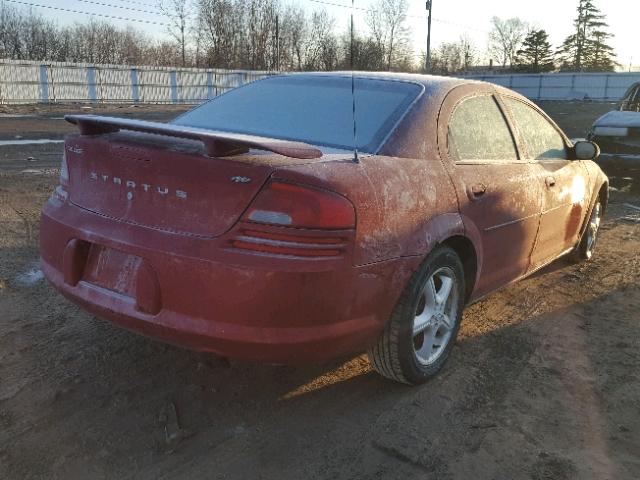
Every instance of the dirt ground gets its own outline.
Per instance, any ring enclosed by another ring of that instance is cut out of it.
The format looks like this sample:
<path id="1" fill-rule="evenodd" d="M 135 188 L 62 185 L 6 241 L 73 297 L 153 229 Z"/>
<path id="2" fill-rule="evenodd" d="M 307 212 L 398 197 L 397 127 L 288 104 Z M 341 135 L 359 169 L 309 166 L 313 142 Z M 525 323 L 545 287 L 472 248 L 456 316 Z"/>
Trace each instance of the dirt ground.
<path id="1" fill-rule="evenodd" d="M 640 479 L 640 209 L 636 178 L 621 180 L 612 196 L 595 261 L 577 265 L 561 259 L 533 277 L 513 285 L 468 309 L 453 355 L 440 376 L 422 387 L 412 388 L 388 382 L 373 373 L 364 355 L 324 365 L 297 367 L 266 366 L 226 360 L 162 344 L 119 329 L 87 314 L 55 293 L 41 277 L 37 267 L 38 211 L 56 184 L 61 144 L 0 146 L 0 479 L 74 478 L 351 479 L 544 479 Z M 60 138 L 68 129 L 60 115 L 81 107 L 60 107 L 51 109 L 20 109 L 17 113 L 35 115 L 31 117 L 0 116 L 0 141 L 21 138 Z M 572 137 L 583 136 L 591 121 L 610 108 L 602 104 L 552 103 L 543 105 Z M 177 114 L 181 107 L 106 108 L 110 114 L 126 114 L 163 120 Z"/>

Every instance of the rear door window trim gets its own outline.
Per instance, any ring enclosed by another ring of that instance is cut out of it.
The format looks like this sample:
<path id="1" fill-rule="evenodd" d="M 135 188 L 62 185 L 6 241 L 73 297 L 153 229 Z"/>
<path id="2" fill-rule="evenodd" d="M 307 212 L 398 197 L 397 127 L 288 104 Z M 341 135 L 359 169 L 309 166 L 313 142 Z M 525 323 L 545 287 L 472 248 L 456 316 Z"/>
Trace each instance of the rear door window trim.
<path id="1" fill-rule="evenodd" d="M 496 94 L 489 91 L 483 92 L 475 92 L 464 96 L 455 103 L 447 120 L 447 136 L 446 134 L 447 144 L 446 149 L 448 157 L 455 165 L 497 165 L 501 164 L 506 165 L 520 164 L 529 163 L 522 159 L 521 151 L 519 143 L 514 131 L 511 120 L 505 111 L 502 104 Z M 459 159 L 452 150 L 450 144 L 449 125 L 459 106 L 466 101 L 476 97 L 491 97 L 500 112 L 510 134 L 513 144 L 516 158 L 512 160 L 504 159 Z"/>

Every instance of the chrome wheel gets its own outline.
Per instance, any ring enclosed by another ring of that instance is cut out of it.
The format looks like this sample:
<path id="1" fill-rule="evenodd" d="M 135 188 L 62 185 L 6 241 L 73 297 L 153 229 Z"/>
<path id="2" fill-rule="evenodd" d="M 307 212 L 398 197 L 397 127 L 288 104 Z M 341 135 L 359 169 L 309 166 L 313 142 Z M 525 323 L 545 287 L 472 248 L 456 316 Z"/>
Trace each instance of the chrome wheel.
<path id="1" fill-rule="evenodd" d="M 585 254 L 587 259 L 590 259 L 593 255 L 597 241 L 598 234 L 601 221 L 601 203 L 598 201 L 594 206 L 590 217 L 586 232 L 585 231 L 586 239 L 586 247 Z"/>
<path id="2" fill-rule="evenodd" d="M 459 290 L 455 274 L 450 267 L 442 267 L 431 275 L 423 287 L 416 310 L 413 325 L 413 344 L 416 357 L 421 365 L 430 365 L 437 361 L 445 350 L 454 332 L 458 306 L 458 294 Z"/>

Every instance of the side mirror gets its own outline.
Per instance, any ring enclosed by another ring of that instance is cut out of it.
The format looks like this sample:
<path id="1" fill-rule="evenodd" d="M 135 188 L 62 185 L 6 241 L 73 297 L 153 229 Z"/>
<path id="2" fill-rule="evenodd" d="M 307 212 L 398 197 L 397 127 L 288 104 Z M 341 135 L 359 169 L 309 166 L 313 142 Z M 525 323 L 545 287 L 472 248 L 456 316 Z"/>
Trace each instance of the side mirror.
<path id="1" fill-rule="evenodd" d="M 600 154 L 600 148 L 596 143 L 589 141 L 582 140 L 575 143 L 574 148 L 575 156 L 576 160 L 595 160 Z"/>

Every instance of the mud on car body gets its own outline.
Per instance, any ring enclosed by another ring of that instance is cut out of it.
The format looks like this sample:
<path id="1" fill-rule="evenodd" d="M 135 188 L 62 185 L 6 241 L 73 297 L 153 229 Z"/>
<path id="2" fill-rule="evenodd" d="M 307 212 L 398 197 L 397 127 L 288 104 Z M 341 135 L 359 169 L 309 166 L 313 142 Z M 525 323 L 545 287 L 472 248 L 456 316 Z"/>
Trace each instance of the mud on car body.
<path id="1" fill-rule="evenodd" d="M 375 369 L 388 378 L 415 385 L 438 373 L 452 350 L 465 306 L 571 252 L 583 259 L 592 258 L 607 197 L 607 179 L 594 162 L 598 147 L 589 142 L 572 143 L 546 114 L 519 94 L 490 84 L 429 76 L 394 74 L 358 74 L 355 78 L 355 138 L 351 74 L 333 73 L 273 77 L 233 90 L 166 124 L 90 116 L 68 117 L 81 131 L 67 138 L 59 187 L 43 208 L 41 246 L 43 273 L 60 292 L 89 311 L 126 328 L 176 344 L 221 355 L 281 363 L 322 361 L 366 349 Z"/>

